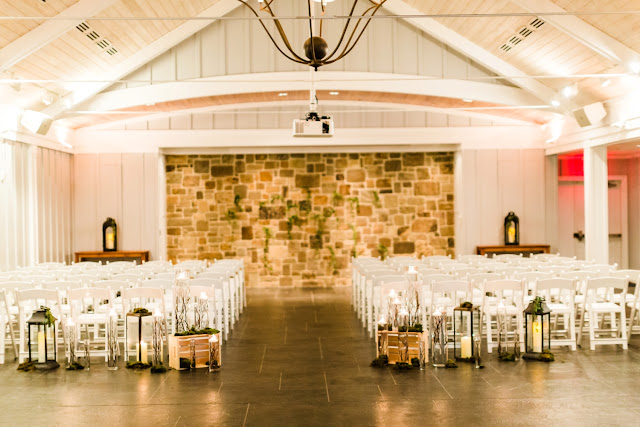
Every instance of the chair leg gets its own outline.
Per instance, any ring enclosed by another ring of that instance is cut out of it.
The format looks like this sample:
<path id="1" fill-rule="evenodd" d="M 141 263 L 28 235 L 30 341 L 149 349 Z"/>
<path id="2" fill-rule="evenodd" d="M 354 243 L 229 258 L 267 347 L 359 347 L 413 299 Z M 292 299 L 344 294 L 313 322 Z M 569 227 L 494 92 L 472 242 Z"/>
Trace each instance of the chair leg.
<path id="1" fill-rule="evenodd" d="M 569 323 L 568 328 L 570 336 L 571 342 L 571 347 L 572 351 L 576 351 L 577 349 L 576 340 L 575 319 L 575 313 L 572 311 L 569 315 Z"/>
<path id="2" fill-rule="evenodd" d="M 486 322 L 487 334 L 486 332 L 487 338 L 487 351 L 488 353 L 492 353 L 493 345 L 492 338 L 491 321 L 491 317 L 490 313 L 485 313 L 485 318 Z"/>
<path id="3" fill-rule="evenodd" d="M 590 345 L 590 350 L 594 351 L 596 347 L 595 340 L 595 325 L 598 321 L 597 314 L 590 312 L 589 315 L 589 323 Z"/>
<path id="4" fill-rule="evenodd" d="M 585 307 L 583 306 L 580 312 L 581 312 L 579 326 L 578 330 L 577 345 L 581 347 L 584 324 L 585 315 L 586 311 L 585 312 Z"/>
<path id="5" fill-rule="evenodd" d="M 632 307 L 630 316 L 629 320 L 628 333 L 628 341 L 630 340 L 632 335 L 633 325 L 634 325 L 637 312 L 636 310 L 636 306 L 635 303 Z"/>
<path id="6" fill-rule="evenodd" d="M 1 315 L 0 316 L 0 364 L 4 364 L 5 362 L 5 348 L 6 324 L 5 317 Z"/>
<path id="7" fill-rule="evenodd" d="M 619 329 L 622 340 L 622 346 L 624 350 L 628 350 L 628 341 L 626 323 L 626 307 L 624 303 L 621 304 L 620 321 L 620 327 Z"/>
<path id="8" fill-rule="evenodd" d="M 13 326 L 13 322 L 10 314 L 7 314 L 7 321 L 9 325 L 10 336 L 11 338 L 12 344 L 14 351 L 14 358 L 15 360 L 18 356 L 18 345 L 16 341 L 16 338 Z"/>

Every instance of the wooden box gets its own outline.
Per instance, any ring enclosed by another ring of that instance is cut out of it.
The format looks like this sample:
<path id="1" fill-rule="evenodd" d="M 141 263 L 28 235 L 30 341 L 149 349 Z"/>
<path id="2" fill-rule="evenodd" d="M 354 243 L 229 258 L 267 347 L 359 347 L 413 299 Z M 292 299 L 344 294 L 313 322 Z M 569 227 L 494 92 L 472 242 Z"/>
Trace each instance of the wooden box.
<path id="1" fill-rule="evenodd" d="M 208 367 L 209 355 L 209 339 L 211 335 L 205 334 L 197 335 L 179 336 L 169 335 L 169 366 L 174 369 L 179 370 L 188 368 L 180 368 L 180 359 L 185 358 L 191 360 L 191 340 L 195 340 L 196 360 L 196 368 L 203 368 Z M 216 335 L 218 339 L 218 347 L 217 358 L 218 366 L 221 367 L 221 337 L 219 333 Z"/>
<path id="2" fill-rule="evenodd" d="M 411 358 L 420 358 L 420 344 L 423 339 L 423 332 L 410 332 L 384 331 L 378 331 L 378 355 L 387 354 L 389 364 L 394 364 L 400 362 L 404 362 L 411 363 Z M 408 356 L 407 353 L 407 345 L 408 347 Z M 426 351 L 426 346 L 423 350 Z"/>

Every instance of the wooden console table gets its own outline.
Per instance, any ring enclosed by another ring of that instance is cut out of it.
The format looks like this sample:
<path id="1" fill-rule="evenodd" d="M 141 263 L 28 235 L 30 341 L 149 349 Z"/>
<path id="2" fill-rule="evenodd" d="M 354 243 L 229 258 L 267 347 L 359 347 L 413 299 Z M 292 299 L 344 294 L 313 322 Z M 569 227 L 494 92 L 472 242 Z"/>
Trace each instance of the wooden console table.
<path id="1" fill-rule="evenodd" d="M 110 251 L 106 252 L 100 251 L 83 251 L 81 252 L 75 252 L 75 262 L 90 261 L 100 261 L 104 262 L 109 261 L 109 262 L 118 261 L 136 261 L 137 264 L 142 264 L 143 260 L 145 262 L 149 261 L 149 251 Z"/>
<path id="2" fill-rule="evenodd" d="M 492 256 L 496 254 L 518 254 L 522 253 L 525 257 L 529 257 L 531 254 L 546 253 L 550 253 L 550 245 L 497 245 L 493 246 L 477 246 L 477 255 L 485 255 Z"/>

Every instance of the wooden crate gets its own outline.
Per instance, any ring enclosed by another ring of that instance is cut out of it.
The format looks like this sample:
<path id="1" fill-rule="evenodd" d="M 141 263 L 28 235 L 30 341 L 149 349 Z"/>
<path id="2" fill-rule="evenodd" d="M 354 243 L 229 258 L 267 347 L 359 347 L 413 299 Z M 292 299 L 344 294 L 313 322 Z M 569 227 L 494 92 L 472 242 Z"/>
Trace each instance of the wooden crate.
<path id="1" fill-rule="evenodd" d="M 196 368 L 203 368 L 208 367 L 209 353 L 209 341 L 210 335 L 206 334 L 198 334 L 200 335 L 178 336 L 169 335 L 169 366 L 174 369 L 181 370 L 180 363 L 180 358 L 186 358 L 191 360 L 191 340 L 195 340 L 196 358 Z M 221 337 L 219 333 L 216 335 L 218 339 L 219 350 L 217 356 L 218 366 L 221 366 Z"/>
<path id="2" fill-rule="evenodd" d="M 423 332 L 407 332 L 387 331 L 378 331 L 378 355 L 387 354 L 389 364 L 394 364 L 403 361 L 411 364 L 411 358 L 420 358 L 420 343 L 423 339 Z M 407 360 L 403 360 L 406 344 L 409 349 Z"/>

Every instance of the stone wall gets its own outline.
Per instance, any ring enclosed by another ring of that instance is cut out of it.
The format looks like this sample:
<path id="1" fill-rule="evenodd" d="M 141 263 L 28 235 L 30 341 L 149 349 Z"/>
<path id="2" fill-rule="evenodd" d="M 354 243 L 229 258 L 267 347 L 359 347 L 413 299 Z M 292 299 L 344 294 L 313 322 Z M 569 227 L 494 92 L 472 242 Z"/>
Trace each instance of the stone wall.
<path id="1" fill-rule="evenodd" d="M 168 256 L 171 260 L 237 258 L 244 258 L 249 286 L 326 286 L 350 284 L 350 254 L 361 256 L 450 254 L 454 252 L 453 153 L 338 153 L 333 154 L 172 155 L 166 156 Z"/>

